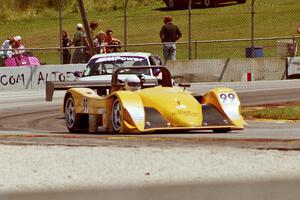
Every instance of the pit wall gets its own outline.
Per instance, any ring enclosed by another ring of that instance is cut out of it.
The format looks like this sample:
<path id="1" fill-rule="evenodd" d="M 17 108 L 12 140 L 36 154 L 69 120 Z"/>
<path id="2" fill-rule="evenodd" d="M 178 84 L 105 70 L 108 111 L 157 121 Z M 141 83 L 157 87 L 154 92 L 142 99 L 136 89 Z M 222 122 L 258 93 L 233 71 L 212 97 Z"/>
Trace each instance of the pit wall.
<path id="1" fill-rule="evenodd" d="M 247 81 L 247 76 L 248 78 L 250 73 L 252 80 L 278 80 L 285 79 L 286 75 L 286 59 L 283 59 L 274 57 L 270 58 L 264 57 L 265 58 L 241 59 L 209 59 L 187 60 L 168 61 L 165 66 L 170 70 L 173 78 L 177 82 L 232 82 Z M 46 81 L 71 81 L 75 80 L 74 71 L 83 71 L 85 67 L 85 64 L 81 64 L 75 65 L 71 64 L 69 65 L 42 65 L 38 67 L 0 67 L 0 89 L 31 89 L 44 88 Z"/>

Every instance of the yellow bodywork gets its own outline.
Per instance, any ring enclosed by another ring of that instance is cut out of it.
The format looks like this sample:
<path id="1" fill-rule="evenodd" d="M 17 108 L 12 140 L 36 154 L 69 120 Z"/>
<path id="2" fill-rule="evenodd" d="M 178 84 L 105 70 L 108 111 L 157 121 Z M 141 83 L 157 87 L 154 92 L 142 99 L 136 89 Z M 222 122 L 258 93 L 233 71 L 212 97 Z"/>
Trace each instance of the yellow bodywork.
<path id="1" fill-rule="evenodd" d="M 201 126 L 202 120 L 202 113 L 201 104 L 188 92 L 183 90 L 182 88 L 176 87 L 171 88 L 158 86 L 158 87 L 151 88 L 142 90 L 136 92 L 141 98 L 145 107 L 152 107 L 159 111 L 162 116 L 169 122 L 171 127 L 194 127 Z"/>
<path id="2" fill-rule="evenodd" d="M 175 129 L 186 130 L 231 129 L 229 130 L 239 129 L 243 129 L 244 121 L 240 114 L 240 103 L 236 94 L 232 89 L 226 88 L 216 88 L 203 95 L 201 103 L 187 91 L 180 87 L 164 87 L 158 86 L 139 90 L 134 92 L 121 90 L 114 92 L 107 96 L 99 96 L 94 90 L 86 88 L 72 88 L 66 91 L 65 100 L 71 95 L 75 103 L 75 113 L 89 116 L 89 132 L 113 132 L 111 121 L 113 103 L 117 98 L 120 102 L 122 107 L 122 120 L 120 133 L 136 133 L 160 130 L 171 130 Z M 204 104 L 209 104 L 215 108 L 223 116 L 231 122 L 227 125 L 219 126 L 206 126 L 203 120 L 204 118 L 202 108 Z M 146 110 L 150 110 L 156 117 L 160 116 L 162 120 L 154 119 L 161 125 L 158 127 L 151 127 L 151 120 L 148 115 Z M 225 100 L 225 96 L 229 98 Z"/>
<path id="3" fill-rule="evenodd" d="M 205 94 L 203 99 L 201 103 L 204 104 L 210 104 L 216 107 L 221 113 L 229 118 L 235 127 L 243 129 L 245 122 L 242 117 L 240 113 L 241 113 L 241 108 L 240 101 L 237 95 L 233 89 L 222 87 L 218 88 L 216 88 L 212 90 Z M 230 94 L 234 95 L 234 99 L 229 98 L 229 94 Z M 225 98 L 220 98 L 220 97 L 223 93 Z"/>

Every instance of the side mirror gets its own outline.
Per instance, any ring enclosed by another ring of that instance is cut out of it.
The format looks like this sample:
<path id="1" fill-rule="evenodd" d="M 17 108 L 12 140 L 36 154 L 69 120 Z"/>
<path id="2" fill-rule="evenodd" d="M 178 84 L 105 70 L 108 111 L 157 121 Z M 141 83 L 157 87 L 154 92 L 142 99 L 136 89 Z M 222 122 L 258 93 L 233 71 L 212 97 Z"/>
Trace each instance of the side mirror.
<path id="1" fill-rule="evenodd" d="M 141 79 L 140 79 L 142 84 L 144 84 L 146 82 L 145 77 L 141 77 Z"/>
<path id="2" fill-rule="evenodd" d="M 83 73 L 79 71 L 76 71 L 73 73 L 76 78 L 78 78 L 82 77 L 82 75 Z"/>
<path id="3" fill-rule="evenodd" d="M 139 74 L 137 75 L 140 80 L 142 84 L 146 82 L 145 77 L 141 74 Z"/>

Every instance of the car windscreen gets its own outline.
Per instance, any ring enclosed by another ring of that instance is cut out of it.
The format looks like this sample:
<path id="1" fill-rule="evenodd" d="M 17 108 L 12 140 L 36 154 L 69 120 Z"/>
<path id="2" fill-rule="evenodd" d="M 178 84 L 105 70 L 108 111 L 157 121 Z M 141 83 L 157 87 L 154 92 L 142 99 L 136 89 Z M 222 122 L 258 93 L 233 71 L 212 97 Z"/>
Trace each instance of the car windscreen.
<path id="1" fill-rule="evenodd" d="M 148 62 L 147 58 L 138 56 L 108 56 L 106 57 L 95 58 L 91 60 L 90 60 L 87 66 L 85 71 L 84 76 L 90 76 L 106 74 L 112 74 L 114 70 L 120 67 L 124 67 L 145 66 L 149 66 L 149 62 Z M 119 73 L 126 73 L 141 74 L 150 75 L 150 69 L 135 69 L 137 70 L 130 69 L 132 70 L 123 71 Z"/>

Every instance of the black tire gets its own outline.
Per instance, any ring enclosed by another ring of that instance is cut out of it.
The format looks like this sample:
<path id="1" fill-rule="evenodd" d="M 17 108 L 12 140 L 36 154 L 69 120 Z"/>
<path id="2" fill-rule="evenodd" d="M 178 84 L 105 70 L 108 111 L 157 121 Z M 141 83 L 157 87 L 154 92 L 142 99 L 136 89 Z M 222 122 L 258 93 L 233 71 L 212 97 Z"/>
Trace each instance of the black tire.
<path id="1" fill-rule="evenodd" d="M 237 0 L 237 3 L 242 4 L 246 3 L 246 0 Z"/>
<path id="2" fill-rule="evenodd" d="M 64 106 L 65 122 L 69 132 L 74 133 L 83 132 L 88 130 L 88 116 L 81 115 L 76 113 L 75 108 L 75 104 L 72 95 L 70 95 L 66 98 Z"/>
<path id="3" fill-rule="evenodd" d="M 118 98 L 116 98 L 113 103 L 112 105 L 111 118 L 111 127 L 113 132 L 115 133 L 119 133 L 123 125 L 123 108 Z"/>
<path id="4" fill-rule="evenodd" d="M 231 131 L 231 129 L 227 128 L 229 129 L 223 128 L 225 129 L 213 129 L 213 132 L 216 133 L 226 133 Z"/>
<path id="5" fill-rule="evenodd" d="M 208 8 L 212 6 L 212 0 L 202 0 L 202 2 L 201 2 L 203 7 L 206 8 Z"/>

